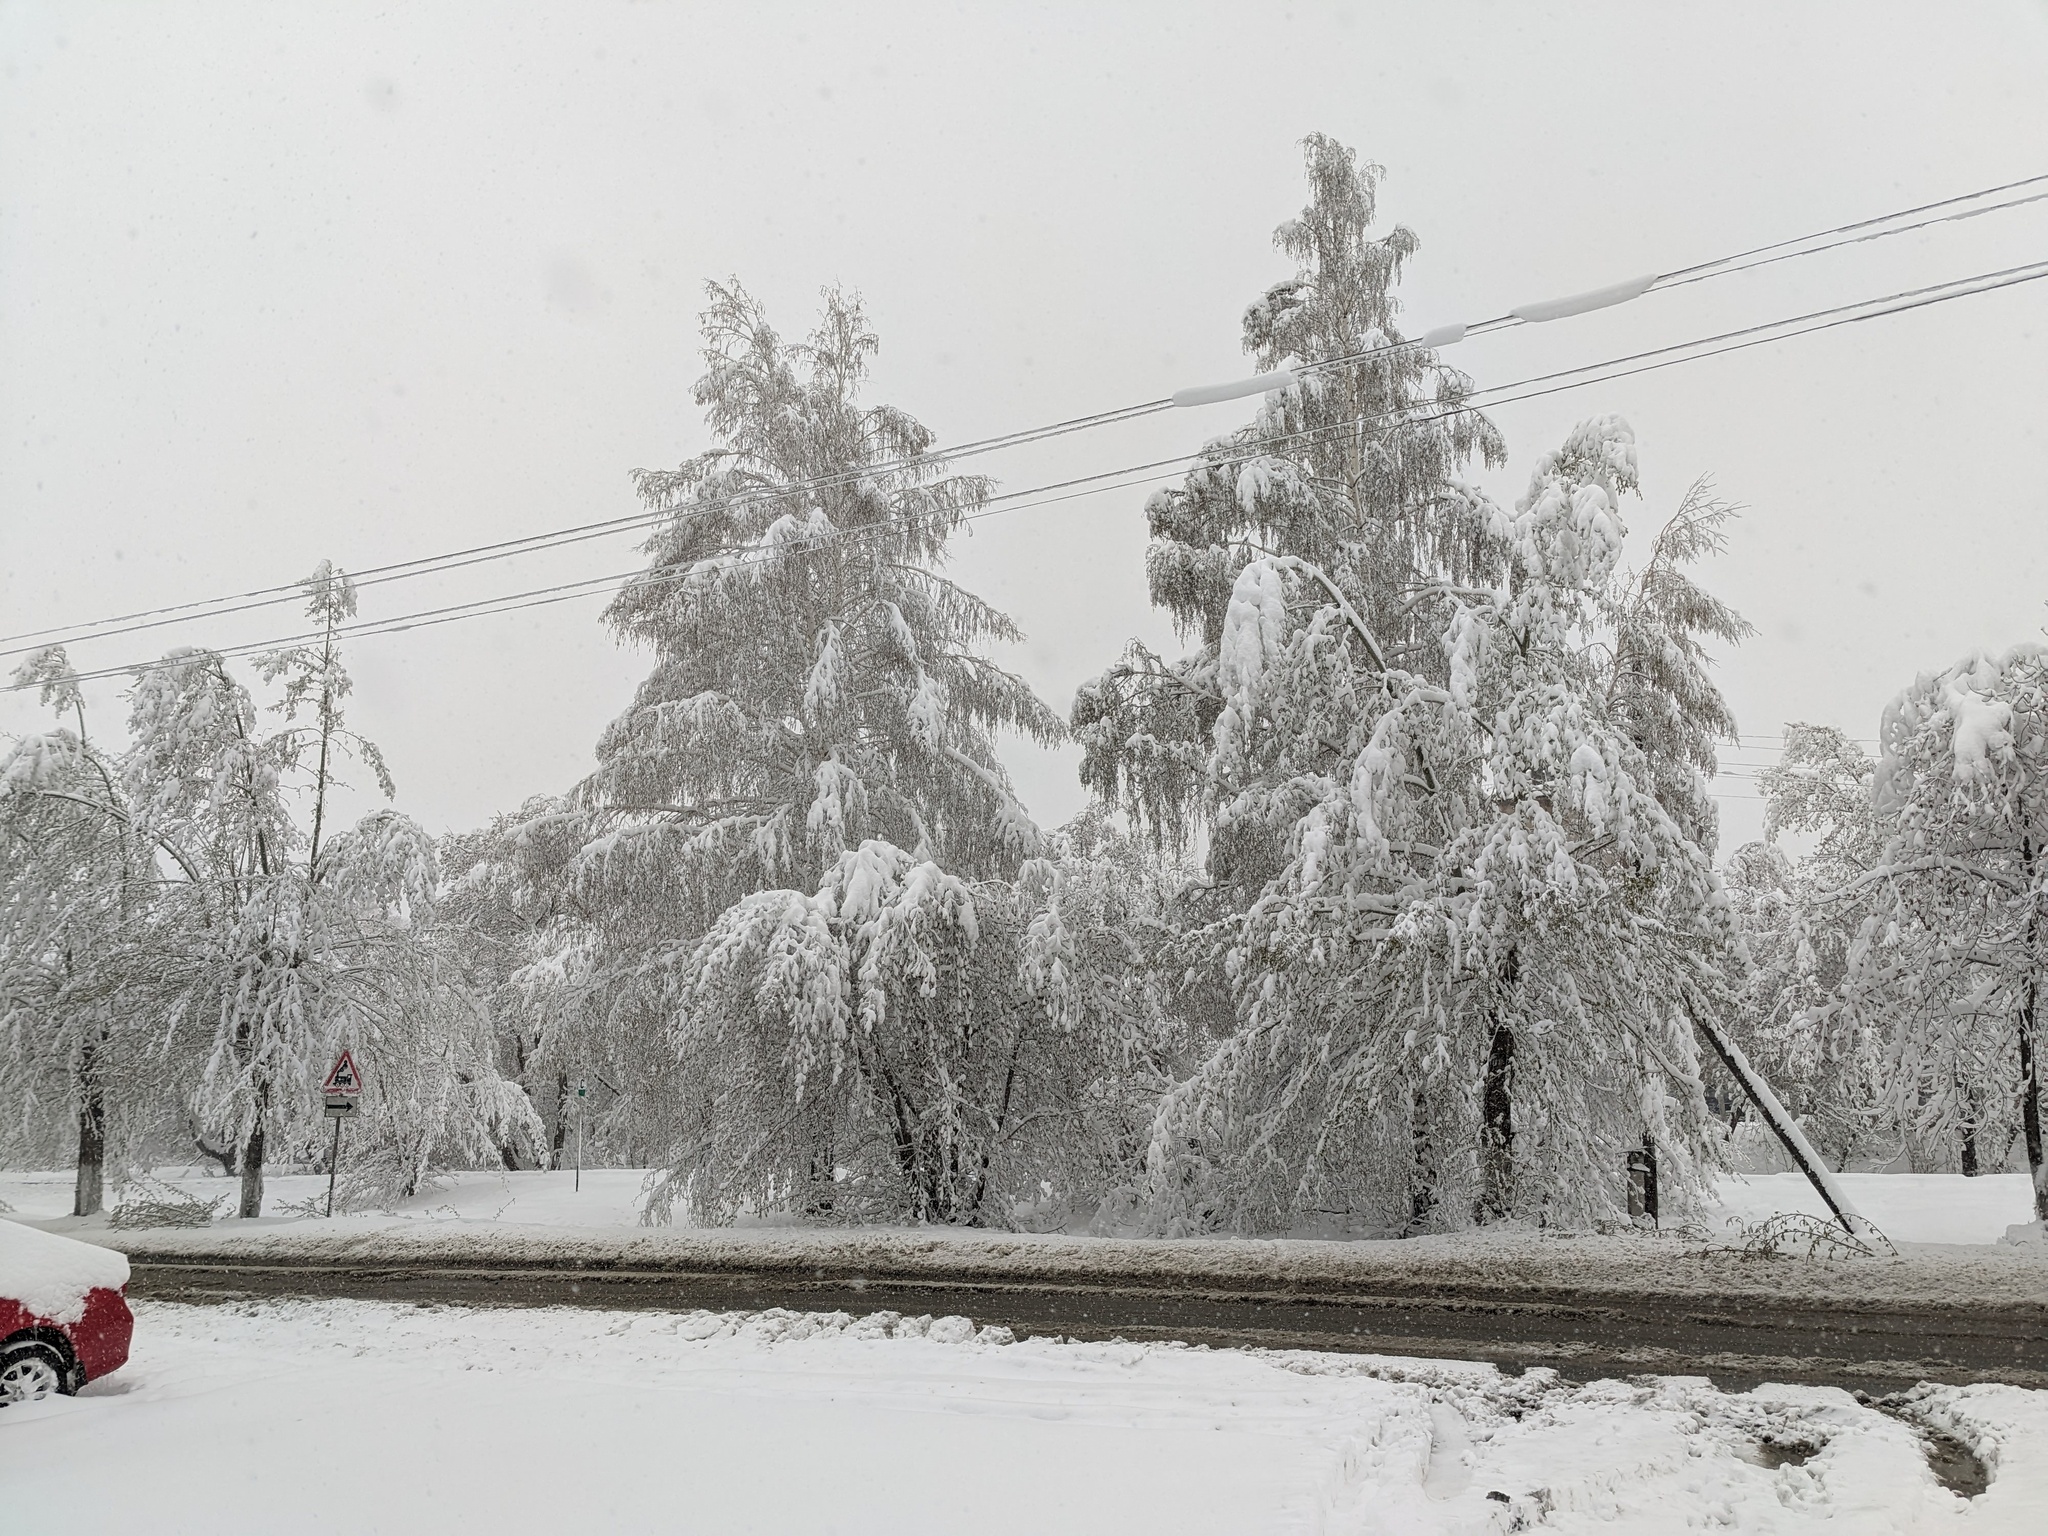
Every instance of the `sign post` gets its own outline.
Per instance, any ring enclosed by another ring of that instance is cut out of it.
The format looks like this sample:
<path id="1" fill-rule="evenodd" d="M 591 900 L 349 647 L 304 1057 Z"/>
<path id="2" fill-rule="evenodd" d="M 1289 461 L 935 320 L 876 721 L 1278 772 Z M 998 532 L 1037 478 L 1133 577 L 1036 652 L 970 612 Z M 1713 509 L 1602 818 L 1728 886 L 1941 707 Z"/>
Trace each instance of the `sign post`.
<path id="1" fill-rule="evenodd" d="M 341 1122 L 357 1113 L 357 1099 L 362 1087 L 362 1078 L 349 1050 L 344 1049 L 322 1084 L 326 1117 L 333 1121 L 334 1131 L 330 1159 L 330 1173 L 326 1209 L 326 1216 L 331 1219 L 339 1153 Z"/>
<path id="2" fill-rule="evenodd" d="M 583 1148 L 584 1105 L 586 1096 L 586 1084 L 579 1082 L 576 1089 L 577 1103 L 577 1129 L 576 1162 L 574 1190 L 580 1193 L 580 1178 Z"/>

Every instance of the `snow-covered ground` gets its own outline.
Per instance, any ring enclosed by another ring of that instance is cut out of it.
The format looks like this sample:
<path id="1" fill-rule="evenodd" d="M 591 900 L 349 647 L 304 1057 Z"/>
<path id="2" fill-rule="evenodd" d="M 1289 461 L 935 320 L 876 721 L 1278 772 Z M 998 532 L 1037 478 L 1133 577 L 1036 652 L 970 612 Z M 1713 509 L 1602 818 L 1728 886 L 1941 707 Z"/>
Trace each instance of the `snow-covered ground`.
<path id="1" fill-rule="evenodd" d="M 381 1225 L 394 1216 L 417 1221 L 492 1221 L 531 1226 L 607 1228 L 637 1227 L 647 1176 L 643 1170 L 596 1169 L 583 1172 L 579 1192 L 572 1172 L 471 1172 L 452 1175 L 443 1188 L 406 1203 L 395 1212 L 358 1215 L 351 1222 Z M 1998 1174 L 1969 1179 L 1950 1175 L 1844 1174 L 1837 1176 L 1862 1211 L 1896 1242 L 1944 1244 L 1996 1244 L 2009 1226 L 2031 1220 L 2031 1193 L 2025 1174 Z M 1721 1225 L 1741 1225 L 1782 1211 L 1825 1215 L 1827 1210 L 1806 1180 L 1795 1172 L 1723 1176 L 1718 1187 Z M 68 1172 L 0 1172 L 0 1201 L 31 1220 L 64 1216 L 71 1207 L 72 1175 Z M 325 1195 L 326 1181 L 322 1175 L 283 1175 L 268 1179 L 266 1212 L 279 1213 L 286 1205 Z M 232 1209 L 234 1182 L 193 1169 L 164 1169 L 162 1178 L 203 1199 L 225 1198 L 224 1212 Z"/>
<path id="2" fill-rule="evenodd" d="M 392 1216 L 413 1220 L 497 1221 L 525 1225 L 599 1228 L 638 1227 L 646 1190 L 646 1170 L 595 1169 L 582 1172 L 580 1191 L 570 1171 L 464 1172 L 448 1175 L 440 1189 L 404 1203 L 392 1212 L 365 1213 L 346 1219 L 377 1224 Z M 0 1170 L 0 1200 L 20 1216 L 38 1220 L 65 1215 L 72 1207 L 73 1175 L 69 1172 L 27 1172 Z M 264 1222 L 282 1219 L 285 1207 L 326 1196 L 326 1175 L 286 1175 L 267 1177 Z M 197 1169 L 165 1168 L 154 1171 L 160 1181 L 203 1200 L 223 1199 L 222 1216 L 232 1216 L 238 1183 Z M 119 1201 L 119 1192 L 110 1192 L 110 1203 Z"/>
<path id="3" fill-rule="evenodd" d="M 1992 1386 L 1930 1389 L 1918 1406 L 1994 1464 L 1990 1490 L 1968 1503 L 1936 1482 L 1911 1428 L 1832 1389 L 1767 1387 L 1735 1396 L 1683 1378 L 1565 1386 L 1543 1371 L 1507 1378 L 1490 1367 L 1364 1357 L 1025 1340 L 951 1320 L 413 1307 L 304 1300 L 217 1308 L 142 1303 L 131 1365 L 80 1395 L 0 1412 L 0 1477 L 10 1529 L 159 1533 L 612 1531 L 977 1533 L 1501 1532 L 1531 1527 L 1631 1535 L 1712 1527 L 1748 1531 L 2037 1533 L 2048 1501 L 2048 1394 Z"/>
<path id="4" fill-rule="evenodd" d="M 2030 1180 L 2024 1173 L 1991 1174 L 1973 1178 L 1951 1175 L 1847 1173 L 1836 1175 L 1850 1201 L 1895 1242 L 1935 1244 L 1985 1244 L 1998 1242 L 2010 1226 L 2033 1220 Z M 1800 1212 L 1825 1217 L 1828 1210 L 1805 1177 L 1797 1172 L 1724 1176 L 1718 1186 L 1725 1221 L 1749 1223 L 1780 1212 Z"/>
<path id="5" fill-rule="evenodd" d="M 542 1309 L 419 1308 L 368 1302 L 284 1301 L 214 1308 L 143 1302 L 131 1366 L 77 1398 L 0 1412 L 0 1487 L 28 1530 L 513 1532 L 584 1524 L 614 1530 L 962 1532 L 1345 1532 L 1668 1531 L 2037 1532 L 2048 1501 L 2048 1394 L 1998 1386 L 1924 1388 L 1917 1410 L 1977 1450 L 1995 1473 L 1989 1492 L 1966 1502 L 1938 1484 L 1910 1427 L 1833 1389 L 1771 1385 L 1738 1395 L 1678 1377 L 1566 1386 L 1542 1370 L 1511 1378 L 1480 1364 L 1035 1339 L 1015 1343 L 964 1322 Z M 468 1174 L 397 1212 L 225 1223 L 191 1240 L 561 1244 L 695 1242 L 715 1234 L 654 1235 L 637 1228 L 643 1173 L 569 1173 Z M 2028 1213 L 2024 1179 L 1848 1175 L 1851 1196 L 1901 1243 L 1989 1245 Z M 1064 1249 L 1128 1243 L 879 1233 L 876 1242 L 942 1242 L 917 1262 L 1059 1264 Z M 1818 1207 L 1796 1175 L 1726 1180 L 1722 1224 Z M 1543 1242 L 1525 1235 L 1499 1257 L 1606 1271 L 1619 1261 L 1670 1268 L 1662 1254 L 1608 1253 L 1627 1239 Z M 2010 1248 L 1927 1249 L 1923 1260 L 1989 1269 L 2012 1294 L 2039 1297 L 2041 1268 Z M 70 1202 L 68 1174 L 0 1174 L 0 1198 L 31 1219 L 60 1218 Z M 1395 1247 L 1440 1265 L 1468 1261 L 1461 1238 L 1402 1244 L 1277 1244 L 1321 1264 Z M 1890 1284 L 1897 1264 L 1797 1267 L 1805 1289 Z M 739 1240 L 845 1244 L 860 1235 L 758 1229 Z M 325 1189 L 316 1175 L 272 1179 L 274 1208 Z M 210 1198 L 234 1187 L 192 1170 L 174 1182 Z M 1199 1266 L 1208 1243 L 1153 1244 Z"/>

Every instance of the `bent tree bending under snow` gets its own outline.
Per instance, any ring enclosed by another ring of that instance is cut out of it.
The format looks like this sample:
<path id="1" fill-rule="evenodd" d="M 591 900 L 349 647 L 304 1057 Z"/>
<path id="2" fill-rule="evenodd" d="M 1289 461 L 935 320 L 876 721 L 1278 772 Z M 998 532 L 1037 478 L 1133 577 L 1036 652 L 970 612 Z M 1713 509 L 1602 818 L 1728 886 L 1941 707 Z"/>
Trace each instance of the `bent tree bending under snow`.
<path id="1" fill-rule="evenodd" d="M 345 754 L 368 766 L 388 795 L 393 788 L 375 747 L 347 729 L 341 707 L 350 689 L 333 634 L 356 606 L 348 578 L 324 564 L 305 584 L 320 643 L 259 656 L 259 677 L 278 686 L 279 726 L 268 730 L 250 693 L 215 652 L 183 649 L 137 674 L 125 750 L 109 755 L 88 736 L 78 684 L 61 649 L 40 651 L 15 674 L 74 724 L 18 742 L 0 769 L 0 873 L 8 898 L 0 915 L 6 1033 L 0 1075 L 21 1114 L 3 1129 L 11 1156 L 47 1156 L 71 1118 L 78 1132 L 78 1215 L 100 1208 L 102 1157 L 142 1164 L 176 1144 L 215 1157 L 241 1177 L 240 1215 L 261 1214 L 265 1165 L 279 1155 L 308 1162 L 326 1150 L 316 1085 L 342 1043 L 354 1048 L 369 1081 L 355 1132 L 349 1194 L 390 1199 L 416 1192 L 429 1167 L 539 1134 L 527 1101 L 498 1077 L 485 1015 L 455 982 L 433 920 L 437 882 L 432 840 L 409 818 L 382 811 L 337 834 L 326 820 L 337 767 Z"/>

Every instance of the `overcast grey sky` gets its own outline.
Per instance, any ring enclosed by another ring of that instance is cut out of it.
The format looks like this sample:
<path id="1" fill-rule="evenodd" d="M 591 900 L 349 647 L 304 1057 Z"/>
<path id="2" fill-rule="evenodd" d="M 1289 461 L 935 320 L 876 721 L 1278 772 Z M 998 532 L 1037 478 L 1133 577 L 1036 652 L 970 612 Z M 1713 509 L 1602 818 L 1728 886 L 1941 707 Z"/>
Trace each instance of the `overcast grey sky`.
<path id="1" fill-rule="evenodd" d="M 1380 211 L 1422 237 L 1404 296 L 1416 326 L 1454 321 L 2048 170 L 2048 9 L 2020 3 L 1773 5 L 924 5 L 3 3 L 0 25 L 0 631 L 14 632 L 294 579 L 326 556 L 352 569 L 634 511 L 627 471 L 678 462 L 708 443 L 691 402 L 702 281 L 737 274 L 798 334 L 826 281 L 860 288 L 884 343 L 873 390 L 956 442 L 1242 375 L 1238 314 L 1283 268 L 1269 235 L 1304 199 L 1297 140 L 1321 129 L 1386 167 Z M 1487 486 L 1512 497 L 1534 460 L 1585 414 L 1621 412 L 1639 433 L 1647 496 L 1627 509 L 1640 541 L 1702 472 L 1749 509 L 1710 578 L 1761 630 L 1722 670 L 1745 732 L 1816 719 L 1871 737 L 1883 702 L 1916 672 L 2039 634 L 2048 610 L 2048 281 L 1497 410 L 1514 461 Z M 589 600 L 358 642 L 356 723 L 387 749 L 405 807 L 439 831 L 577 779 L 646 661 L 613 645 Z M 1485 385 L 2048 255 L 2048 203 L 1466 343 L 1450 356 Z M 1171 640 L 1144 598 L 1142 489 L 987 519 L 961 544 L 956 574 L 1014 613 L 1032 637 L 1012 660 L 1058 708 L 1134 634 Z M 1007 490 L 1190 450 L 1243 415 L 1218 405 L 979 461 Z M 371 617 L 631 567 L 631 542 L 621 538 L 364 592 Z M 80 666 L 138 660 L 176 642 L 236 644 L 295 628 L 277 610 L 74 648 Z M 1010 752 L 1026 801 L 1049 823 L 1080 808 L 1073 753 Z M 1729 799 L 1723 851 L 1758 825 L 1754 799 Z M 2 695 L 0 730 L 31 728 L 25 696 Z"/>

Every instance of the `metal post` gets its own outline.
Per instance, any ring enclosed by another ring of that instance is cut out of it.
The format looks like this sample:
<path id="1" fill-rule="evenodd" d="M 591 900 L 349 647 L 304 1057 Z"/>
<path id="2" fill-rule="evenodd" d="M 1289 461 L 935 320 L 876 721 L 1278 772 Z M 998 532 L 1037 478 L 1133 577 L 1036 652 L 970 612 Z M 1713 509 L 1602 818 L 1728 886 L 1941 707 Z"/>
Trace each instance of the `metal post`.
<path id="1" fill-rule="evenodd" d="M 576 1165 L 574 1190 L 580 1193 L 580 1177 L 583 1147 L 585 1087 L 579 1082 L 577 1090 L 577 1116 Z"/>
<path id="2" fill-rule="evenodd" d="M 330 1174 L 325 1216 L 331 1220 L 334 1195 L 336 1173 L 338 1168 L 338 1156 L 342 1117 L 337 1115 L 333 1117 L 334 1132 L 330 1160 Z"/>

